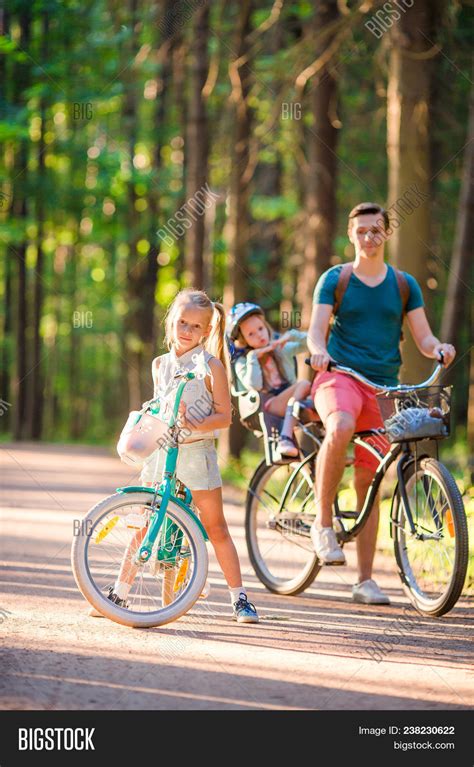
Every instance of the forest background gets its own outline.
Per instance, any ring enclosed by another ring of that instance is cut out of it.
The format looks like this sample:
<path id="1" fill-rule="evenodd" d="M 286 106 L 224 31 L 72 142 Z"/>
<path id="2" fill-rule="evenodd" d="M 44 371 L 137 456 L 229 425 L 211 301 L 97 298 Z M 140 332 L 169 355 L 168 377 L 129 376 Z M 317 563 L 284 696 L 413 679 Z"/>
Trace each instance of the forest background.
<path id="1" fill-rule="evenodd" d="M 206 289 L 213 300 L 259 302 L 276 329 L 307 328 L 315 280 L 328 267 L 354 258 L 347 236 L 347 213 L 356 203 L 368 200 L 386 204 L 394 230 L 386 245 L 390 262 L 419 279 L 434 332 L 457 347 L 458 355 L 446 380 L 455 385 L 450 452 L 466 477 L 473 471 L 466 458 L 474 453 L 474 380 L 472 247 L 474 211 L 472 44 L 472 2 L 428 0 L 290 2 L 286 0 L 161 0 L 12 0 L 0 3 L 0 289 L 2 303 L 0 377 L 1 440 L 78 441 L 113 445 L 128 413 L 152 395 L 151 359 L 163 351 L 163 314 L 179 288 L 190 285 Z M 431 367 L 408 340 L 404 346 L 403 380 L 420 380 Z M 238 459 L 249 436 L 236 422 L 221 444 L 221 453 Z"/>

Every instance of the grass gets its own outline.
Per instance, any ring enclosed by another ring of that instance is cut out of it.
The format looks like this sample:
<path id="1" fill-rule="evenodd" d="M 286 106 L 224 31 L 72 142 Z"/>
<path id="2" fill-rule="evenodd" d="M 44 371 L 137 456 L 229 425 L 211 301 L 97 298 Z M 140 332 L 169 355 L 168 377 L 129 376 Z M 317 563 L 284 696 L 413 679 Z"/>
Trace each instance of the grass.
<path id="1" fill-rule="evenodd" d="M 247 488 L 252 475 L 263 457 L 263 451 L 261 453 L 247 449 L 242 451 L 240 459 L 233 458 L 229 458 L 225 465 L 221 469 L 221 473 L 224 484 L 228 484 L 244 492 Z"/>

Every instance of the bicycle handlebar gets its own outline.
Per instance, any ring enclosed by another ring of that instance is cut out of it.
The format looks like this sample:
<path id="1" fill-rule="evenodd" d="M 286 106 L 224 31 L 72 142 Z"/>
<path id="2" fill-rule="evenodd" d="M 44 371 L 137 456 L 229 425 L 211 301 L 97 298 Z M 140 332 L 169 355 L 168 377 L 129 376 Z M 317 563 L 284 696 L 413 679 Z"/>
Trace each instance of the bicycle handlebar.
<path id="1" fill-rule="evenodd" d="M 440 352 L 442 359 L 428 379 L 422 383 L 414 385 L 408 384 L 401 384 L 394 386 L 387 386 L 376 384 L 361 374 L 349 367 L 343 366 L 333 361 L 330 361 L 327 368 L 328 371 L 332 370 L 350 375 L 364 384 L 379 391 L 388 392 L 408 390 L 415 390 L 427 387 L 435 383 L 439 378 L 444 368 L 442 363 L 444 359 L 443 352 Z M 304 363 L 311 366 L 311 358 L 306 358 Z"/>

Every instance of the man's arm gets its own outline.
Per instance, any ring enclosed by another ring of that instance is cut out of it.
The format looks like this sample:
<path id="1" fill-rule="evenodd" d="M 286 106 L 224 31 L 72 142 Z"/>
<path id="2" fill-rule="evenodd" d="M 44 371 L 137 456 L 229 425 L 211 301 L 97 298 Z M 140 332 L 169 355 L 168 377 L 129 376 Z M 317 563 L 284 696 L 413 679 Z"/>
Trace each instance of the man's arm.
<path id="1" fill-rule="evenodd" d="M 307 343 L 309 349 L 311 353 L 311 367 L 316 370 L 326 370 L 331 358 L 327 352 L 326 341 L 329 324 L 333 309 L 332 305 L 328 304 L 313 304 L 312 312 L 308 334 Z"/>
<path id="2" fill-rule="evenodd" d="M 447 366 L 452 362 L 456 354 L 455 348 L 450 344 L 442 343 L 436 338 L 432 332 L 423 307 L 419 307 L 407 313 L 407 320 L 413 338 L 420 352 L 426 357 L 436 359 L 440 362 L 440 352 L 443 352 L 444 358 L 444 365 Z"/>

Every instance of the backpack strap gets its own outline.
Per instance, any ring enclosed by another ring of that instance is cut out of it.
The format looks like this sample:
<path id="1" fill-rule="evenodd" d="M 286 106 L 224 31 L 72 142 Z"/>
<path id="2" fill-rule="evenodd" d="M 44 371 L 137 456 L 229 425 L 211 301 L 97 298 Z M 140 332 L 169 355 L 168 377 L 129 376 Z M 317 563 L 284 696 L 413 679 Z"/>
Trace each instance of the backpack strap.
<path id="1" fill-rule="evenodd" d="M 392 267 L 394 270 L 400 295 L 402 306 L 402 310 L 401 321 L 402 325 L 400 335 L 400 344 L 402 344 L 405 339 L 403 329 L 403 323 L 406 313 L 406 308 L 410 294 L 410 288 L 407 279 L 403 272 L 394 267 Z"/>
<path id="2" fill-rule="evenodd" d="M 333 309 L 333 316 L 337 314 L 348 286 L 353 270 L 353 263 L 350 262 L 343 265 L 339 274 L 338 281 L 335 290 L 335 299 Z M 394 271 L 401 300 L 402 306 L 402 324 L 406 313 L 406 308 L 410 294 L 410 287 L 405 274 L 396 268 L 392 267 Z M 403 328 L 401 331 L 400 340 L 404 340 Z M 329 327 L 327 336 L 329 336 Z"/>
<path id="3" fill-rule="evenodd" d="M 402 306 L 402 320 L 406 313 L 406 307 L 409 299 L 410 293 L 410 288 L 407 280 L 405 274 L 393 266 L 396 278 L 401 300 Z"/>
<path id="4" fill-rule="evenodd" d="M 341 268 L 335 290 L 335 299 L 333 309 L 333 315 L 337 314 L 348 286 L 353 269 L 353 263 L 349 262 L 344 264 Z"/>
<path id="5" fill-rule="evenodd" d="M 348 286 L 353 269 L 353 263 L 350 262 L 343 265 L 339 274 L 338 281 L 335 290 L 335 299 L 333 313 L 336 314 L 339 309 Z M 402 306 L 402 316 L 406 315 L 406 308 L 410 294 L 410 288 L 407 280 L 405 274 L 396 268 L 392 267 L 394 271 L 400 295 Z"/>

